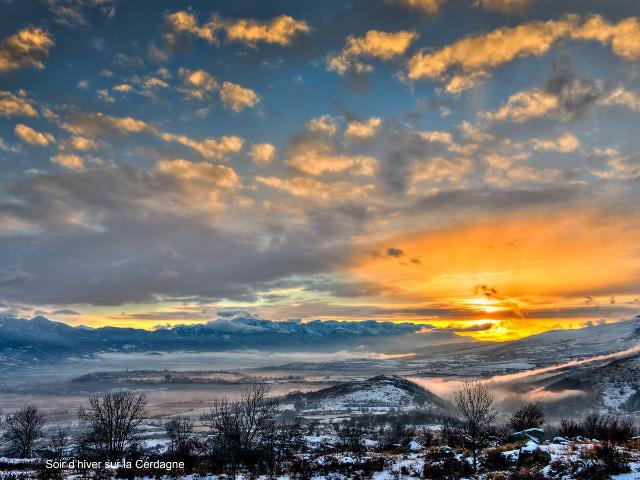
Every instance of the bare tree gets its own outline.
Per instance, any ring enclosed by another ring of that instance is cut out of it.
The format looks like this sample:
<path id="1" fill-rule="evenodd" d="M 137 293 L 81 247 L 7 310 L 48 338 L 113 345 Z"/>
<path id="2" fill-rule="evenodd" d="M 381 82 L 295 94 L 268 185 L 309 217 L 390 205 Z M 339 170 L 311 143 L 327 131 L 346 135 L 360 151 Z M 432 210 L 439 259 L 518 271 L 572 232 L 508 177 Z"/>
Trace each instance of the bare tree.
<path id="1" fill-rule="evenodd" d="M 171 444 L 169 447 L 172 452 L 177 452 L 183 449 L 190 439 L 193 432 L 194 425 L 192 420 L 185 416 L 178 416 L 165 423 L 164 427 Z"/>
<path id="2" fill-rule="evenodd" d="M 8 446 L 6 451 L 12 455 L 16 455 L 22 458 L 26 458 L 30 457 L 37 442 L 43 435 L 44 428 L 46 421 L 46 414 L 34 405 L 29 405 L 6 417 L 4 422 L 5 426 L 5 430 L 3 437 Z"/>
<path id="3" fill-rule="evenodd" d="M 185 472 L 191 471 L 197 459 L 198 453 L 203 450 L 205 444 L 193 435 L 194 424 L 193 420 L 185 416 L 178 416 L 165 423 L 164 427 L 170 442 L 167 453 L 173 460 L 184 462 Z"/>
<path id="4" fill-rule="evenodd" d="M 253 465 L 263 460 L 264 450 L 267 439 L 273 437 L 276 427 L 277 401 L 268 398 L 269 388 L 264 384 L 258 384 L 245 391 L 238 401 L 230 401 L 226 399 L 216 401 L 212 404 L 208 413 L 202 416 L 202 420 L 209 428 L 212 441 L 212 454 L 222 461 L 233 473 L 242 463 Z"/>
<path id="5" fill-rule="evenodd" d="M 146 406 L 147 399 L 145 394 L 137 394 L 125 391 L 117 391 L 99 395 L 92 395 L 89 399 L 89 405 L 87 409 L 81 408 L 79 412 L 80 419 L 87 423 L 91 442 L 104 452 L 109 459 L 116 459 L 121 456 L 127 447 L 136 440 L 139 433 L 139 427 L 147 416 Z"/>
<path id="6" fill-rule="evenodd" d="M 63 458 L 67 449 L 70 445 L 69 430 L 62 428 L 58 428 L 50 438 L 47 444 L 47 453 L 50 457 L 55 459 L 59 459 Z"/>
<path id="7" fill-rule="evenodd" d="M 473 458 L 474 471 L 477 471 L 477 454 L 488 427 L 492 424 L 496 416 L 496 411 L 494 407 L 494 400 L 486 385 L 477 381 L 466 381 L 454 395 L 455 404 L 462 418 L 462 427 L 469 441 L 472 452 Z"/>

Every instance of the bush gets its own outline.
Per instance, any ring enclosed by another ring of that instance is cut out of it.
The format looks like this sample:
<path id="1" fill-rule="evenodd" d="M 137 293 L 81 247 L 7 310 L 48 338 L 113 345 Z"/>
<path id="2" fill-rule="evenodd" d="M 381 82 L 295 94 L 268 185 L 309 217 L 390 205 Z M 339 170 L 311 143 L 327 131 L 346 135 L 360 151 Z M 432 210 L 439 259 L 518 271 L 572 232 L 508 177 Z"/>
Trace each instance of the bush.
<path id="1" fill-rule="evenodd" d="M 561 419 L 560 424 L 559 431 L 559 435 L 566 438 L 573 438 L 579 436 L 584 436 L 584 430 L 582 425 L 573 419 Z"/>
<path id="2" fill-rule="evenodd" d="M 621 444 L 631 439 L 636 434 L 636 429 L 632 421 L 628 418 L 623 418 L 614 415 L 606 416 L 596 413 L 591 413 L 585 417 L 583 421 L 579 423 L 572 419 L 562 419 L 560 424 L 559 433 L 562 437 L 570 438 L 582 436 L 592 439 L 596 439 Z"/>
<path id="3" fill-rule="evenodd" d="M 551 460 L 551 455 L 547 452 L 543 451 L 537 448 L 534 452 L 520 452 L 517 463 L 518 469 L 523 467 L 528 468 L 536 466 L 539 467 L 545 466 L 549 464 Z"/>
<path id="4" fill-rule="evenodd" d="M 636 430 L 632 421 L 628 418 L 621 418 L 614 416 L 610 416 L 604 421 L 600 431 L 598 433 L 598 439 L 618 444 L 624 443 L 634 437 Z"/>
<path id="5" fill-rule="evenodd" d="M 424 479 L 443 480 L 458 480 L 462 478 L 468 477 L 473 474 L 473 468 L 465 459 L 458 459 L 454 453 L 450 451 L 442 449 L 434 449 L 427 452 L 423 473 Z"/>
<path id="6" fill-rule="evenodd" d="M 485 455 L 482 464 L 483 468 L 487 471 L 497 471 L 508 470 L 510 466 L 510 462 L 503 454 L 503 449 L 497 448 L 492 449 L 485 450 Z"/>
<path id="7" fill-rule="evenodd" d="M 509 419 L 507 423 L 507 426 L 514 431 L 521 431 L 530 428 L 540 428 L 544 424 L 545 414 L 539 407 L 534 404 L 529 404 L 522 407 L 513 414 Z"/>
<path id="8" fill-rule="evenodd" d="M 508 480 L 547 480 L 547 477 L 540 471 L 536 469 L 519 469 L 509 475 Z"/>
<path id="9" fill-rule="evenodd" d="M 579 459 L 574 466 L 573 471 L 574 475 L 577 480 L 602 480 L 609 479 L 611 475 L 615 475 L 623 473 L 627 473 L 631 471 L 629 464 L 630 457 L 628 453 L 621 450 L 610 442 L 606 442 L 601 444 L 597 444 L 581 452 Z"/>

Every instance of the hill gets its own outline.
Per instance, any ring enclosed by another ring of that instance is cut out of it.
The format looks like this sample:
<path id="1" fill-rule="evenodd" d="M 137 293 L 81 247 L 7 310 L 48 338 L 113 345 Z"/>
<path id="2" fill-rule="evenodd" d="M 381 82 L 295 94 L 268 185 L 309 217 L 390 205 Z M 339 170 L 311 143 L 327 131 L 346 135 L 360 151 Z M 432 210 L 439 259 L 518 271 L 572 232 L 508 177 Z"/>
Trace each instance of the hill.
<path id="1" fill-rule="evenodd" d="M 352 412 L 353 413 L 386 413 L 392 410 L 407 411 L 420 409 L 442 411 L 449 407 L 446 402 L 428 390 L 410 381 L 394 375 L 382 375 L 365 380 L 347 382 L 313 392 L 288 396 L 288 401 L 294 400 L 297 408 L 305 414 Z"/>

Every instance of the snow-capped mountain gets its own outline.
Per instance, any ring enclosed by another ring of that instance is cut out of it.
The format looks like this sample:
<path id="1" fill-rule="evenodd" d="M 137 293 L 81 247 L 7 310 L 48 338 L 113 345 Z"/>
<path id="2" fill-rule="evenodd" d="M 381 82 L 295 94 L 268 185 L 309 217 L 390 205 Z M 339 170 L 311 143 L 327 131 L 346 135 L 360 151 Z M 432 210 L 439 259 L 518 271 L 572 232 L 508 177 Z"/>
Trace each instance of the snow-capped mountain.
<path id="1" fill-rule="evenodd" d="M 17 362 L 21 363 L 40 360 L 83 355 L 90 355 L 102 352 L 197 351 L 222 351 L 238 349 L 249 349 L 279 351 L 333 352 L 343 350 L 354 350 L 384 352 L 394 349 L 399 345 L 423 345 L 431 343 L 454 343 L 464 339 L 450 332 L 441 332 L 418 334 L 424 326 L 418 324 L 368 321 L 356 322 L 330 321 L 314 321 L 303 323 L 295 320 L 278 322 L 250 316 L 238 316 L 230 318 L 219 318 L 203 324 L 186 325 L 150 330 L 108 327 L 91 329 L 84 327 L 73 327 L 41 317 L 36 317 L 30 320 L 12 317 L 0 317 L 0 358 L 7 363 Z"/>

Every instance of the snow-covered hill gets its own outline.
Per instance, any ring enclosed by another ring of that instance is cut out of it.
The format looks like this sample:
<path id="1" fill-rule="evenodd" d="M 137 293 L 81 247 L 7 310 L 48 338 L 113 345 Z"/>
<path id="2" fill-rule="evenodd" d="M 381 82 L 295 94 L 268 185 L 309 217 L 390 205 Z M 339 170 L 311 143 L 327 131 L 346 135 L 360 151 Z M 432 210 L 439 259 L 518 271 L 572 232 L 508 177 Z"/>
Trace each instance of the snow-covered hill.
<path id="1" fill-rule="evenodd" d="M 394 375 L 382 375 L 362 381 L 355 381 L 341 384 L 307 394 L 302 397 L 298 404 L 303 412 L 362 412 L 385 413 L 393 409 L 403 411 L 420 409 L 437 410 L 443 410 L 447 408 L 447 404 L 435 394 L 412 382 Z"/>

